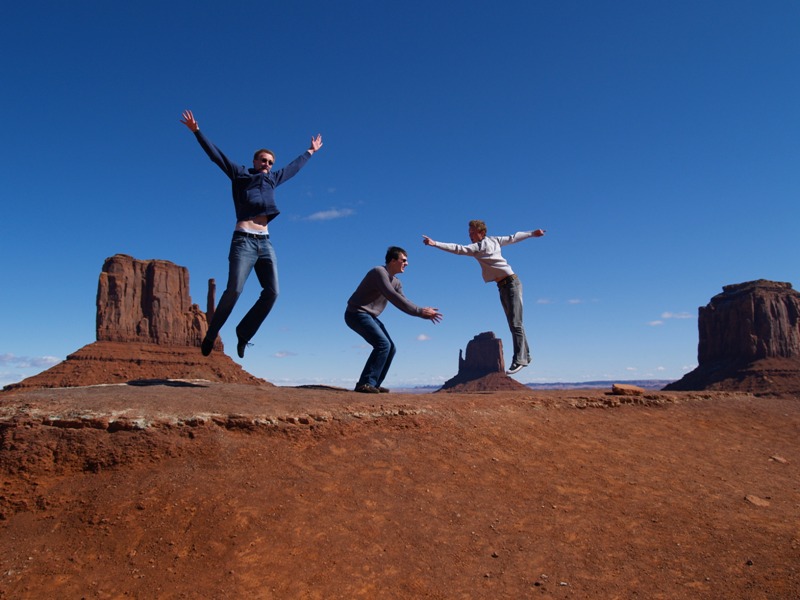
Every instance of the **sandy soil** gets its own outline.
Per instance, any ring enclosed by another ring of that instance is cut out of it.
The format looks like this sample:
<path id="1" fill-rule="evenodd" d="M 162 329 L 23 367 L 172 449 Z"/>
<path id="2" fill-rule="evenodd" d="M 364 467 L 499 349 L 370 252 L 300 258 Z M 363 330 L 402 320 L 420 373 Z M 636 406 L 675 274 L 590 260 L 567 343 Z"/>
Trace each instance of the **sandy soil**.
<path id="1" fill-rule="evenodd" d="M 657 392 L 641 398 L 615 398 L 598 391 L 362 395 L 344 390 L 166 382 L 146 384 L 5 392 L 0 395 L 0 598 L 399 598 L 786 599 L 800 596 L 800 399 L 729 393 Z"/>

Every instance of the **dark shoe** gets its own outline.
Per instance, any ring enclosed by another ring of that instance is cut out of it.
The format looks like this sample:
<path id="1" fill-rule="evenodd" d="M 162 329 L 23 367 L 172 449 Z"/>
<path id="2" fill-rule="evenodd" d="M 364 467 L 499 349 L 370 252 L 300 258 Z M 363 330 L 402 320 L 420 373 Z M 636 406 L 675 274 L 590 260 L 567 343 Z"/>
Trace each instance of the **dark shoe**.
<path id="1" fill-rule="evenodd" d="M 252 344 L 242 339 L 237 336 L 238 341 L 237 346 L 237 354 L 240 358 L 244 358 L 245 351 L 248 346 L 252 346 Z"/>
<path id="2" fill-rule="evenodd" d="M 506 372 L 508 375 L 512 375 L 522 370 L 522 368 L 526 367 L 528 365 L 523 365 L 515 363 L 512 363 L 510 369 Z"/>
<path id="3" fill-rule="evenodd" d="M 209 356 L 212 352 L 215 341 L 216 338 L 211 338 L 207 335 L 203 340 L 201 344 L 201 351 L 203 356 Z"/>
<path id="4" fill-rule="evenodd" d="M 361 384 L 355 387 L 356 392 L 364 393 L 379 394 L 381 390 L 369 384 Z"/>
<path id="5" fill-rule="evenodd" d="M 380 393 L 390 393 L 390 390 L 384 387 L 378 386 L 378 388 L 377 388 Z"/>

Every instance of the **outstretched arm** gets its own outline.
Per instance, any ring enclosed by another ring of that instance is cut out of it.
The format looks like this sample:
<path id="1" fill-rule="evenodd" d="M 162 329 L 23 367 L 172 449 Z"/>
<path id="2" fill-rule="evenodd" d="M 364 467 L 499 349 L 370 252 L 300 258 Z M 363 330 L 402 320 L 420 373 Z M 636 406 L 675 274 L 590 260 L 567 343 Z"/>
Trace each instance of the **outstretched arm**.
<path id="1" fill-rule="evenodd" d="M 547 231 L 543 229 L 532 230 L 518 231 L 512 235 L 494 236 L 501 246 L 505 246 L 510 244 L 514 244 L 531 238 L 538 238 L 544 236 Z"/>
<path id="2" fill-rule="evenodd" d="M 316 136 L 311 138 L 309 149 L 283 168 L 276 171 L 272 174 L 277 185 L 284 183 L 296 175 L 299 171 L 307 162 L 313 154 L 323 146 L 321 133 Z"/>
<path id="3" fill-rule="evenodd" d="M 192 111 L 187 109 L 183 111 L 181 121 L 188 129 L 194 133 L 196 138 L 203 149 L 212 161 L 216 164 L 227 174 L 229 178 L 233 179 L 243 168 L 230 161 L 227 156 L 205 137 L 205 136 L 199 129 L 199 125 L 193 115 Z"/>
<path id="4" fill-rule="evenodd" d="M 192 111 L 187 109 L 182 112 L 183 119 L 181 121 L 189 130 L 195 133 L 199 130 L 199 125 L 195 119 L 193 115 Z"/>
<path id="5" fill-rule="evenodd" d="M 480 246 L 475 243 L 466 246 L 450 243 L 444 243 L 436 241 L 425 235 L 423 235 L 422 240 L 425 245 L 437 248 L 441 250 L 455 254 L 462 255 L 474 256 L 480 253 Z"/>

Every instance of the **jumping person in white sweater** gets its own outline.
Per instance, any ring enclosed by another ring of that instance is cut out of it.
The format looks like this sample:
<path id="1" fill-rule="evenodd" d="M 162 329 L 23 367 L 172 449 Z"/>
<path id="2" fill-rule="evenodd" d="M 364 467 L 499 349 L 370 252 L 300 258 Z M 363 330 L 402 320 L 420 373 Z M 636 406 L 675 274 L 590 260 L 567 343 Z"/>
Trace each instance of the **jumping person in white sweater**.
<path id="1" fill-rule="evenodd" d="M 486 224 L 480 220 L 471 220 L 469 224 L 469 237 L 472 243 L 467 245 L 437 242 L 423 234 L 423 243 L 454 254 L 472 256 L 479 262 L 484 282 L 493 281 L 497 283 L 501 302 L 512 334 L 514 352 L 511 366 L 507 373 L 515 374 L 530 363 L 530 354 L 523 323 L 523 311 L 522 284 L 500 252 L 501 247 L 534 237 L 545 236 L 545 230 L 541 229 L 525 232 L 518 232 L 509 236 L 487 236 Z"/>

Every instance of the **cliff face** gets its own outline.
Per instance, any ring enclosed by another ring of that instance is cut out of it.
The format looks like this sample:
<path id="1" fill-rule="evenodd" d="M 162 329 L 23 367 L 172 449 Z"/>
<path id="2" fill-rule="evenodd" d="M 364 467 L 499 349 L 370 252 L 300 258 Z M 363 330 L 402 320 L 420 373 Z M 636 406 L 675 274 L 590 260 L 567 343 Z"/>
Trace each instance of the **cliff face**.
<path id="1" fill-rule="evenodd" d="M 722 360 L 734 360 L 746 362 L 769 358 L 800 358 L 800 293 L 792 289 L 792 284 L 760 280 L 738 284 L 723 286 L 723 293 L 713 297 L 708 305 L 699 309 L 699 334 L 698 361 L 700 365 Z"/>
<path id="2" fill-rule="evenodd" d="M 723 292 L 713 297 L 707 306 L 699 308 L 698 326 L 699 330 L 698 367 L 680 380 L 669 385 L 664 389 L 677 390 L 724 389 L 760 392 L 785 392 L 800 388 L 800 294 L 788 283 L 759 280 L 723 286 Z"/>
<path id="3" fill-rule="evenodd" d="M 192 304 L 189 294 L 189 274 L 187 269 L 164 260 L 138 260 L 126 255 L 118 254 L 105 260 L 98 282 L 96 331 L 97 341 L 153 343 L 163 345 L 186 346 L 200 346 L 207 329 L 206 315 L 196 304 Z"/>
<path id="4" fill-rule="evenodd" d="M 466 379 L 475 379 L 491 373 L 505 371 L 502 339 L 496 338 L 494 332 L 484 332 L 473 337 L 466 346 L 466 357 L 459 356 L 459 368 L 458 375 Z"/>

